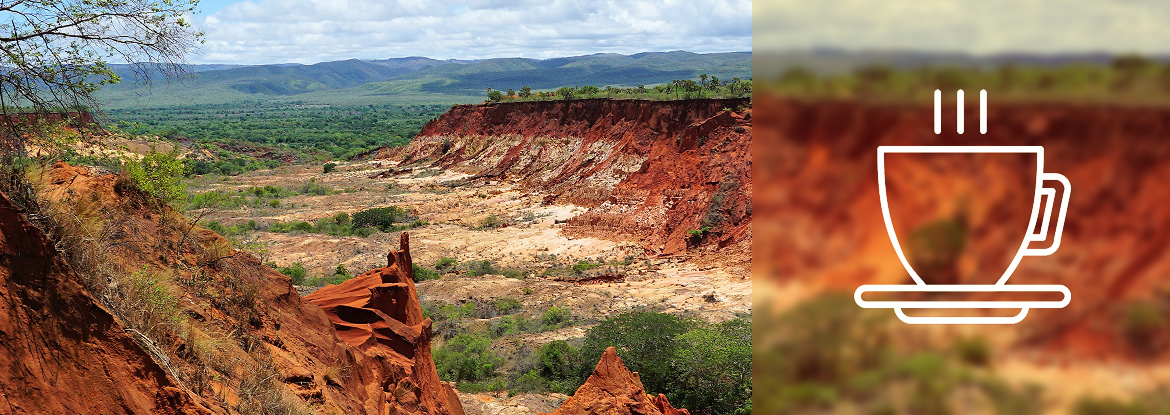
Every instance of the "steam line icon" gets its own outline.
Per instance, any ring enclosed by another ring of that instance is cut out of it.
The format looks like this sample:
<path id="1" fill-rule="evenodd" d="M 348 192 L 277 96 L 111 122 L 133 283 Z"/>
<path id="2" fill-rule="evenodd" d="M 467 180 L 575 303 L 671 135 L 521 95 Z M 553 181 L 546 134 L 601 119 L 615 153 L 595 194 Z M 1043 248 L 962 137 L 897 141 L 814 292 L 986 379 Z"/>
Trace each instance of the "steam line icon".
<path id="1" fill-rule="evenodd" d="M 1059 248 L 1072 186 L 1064 175 L 1044 171 L 1044 148 L 1040 146 L 878 146 L 877 151 L 877 169 L 880 199 L 886 229 L 898 258 L 915 284 L 893 285 L 861 285 L 854 293 L 855 302 L 862 308 L 892 308 L 899 319 L 908 324 L 1014 324 L 1023 320 L 1031 308 L 1063 308 L 1070 302 L 1071 294 L 1066 286 L 1043 284 L 1038 285 L 1006 284 L 1024 257 L 1051 255 Z M 1022 156 L 1035 159 L 1035 182 L 1031 213 L 1028 226 L 1020 239 L 1020 243 L 1010 264 L 995 284 L 928 284 L 907 259 L 894 228 L 887 189 L 886 159 L 889 154 L 966 154 Z M 1063 295 L 1060 300 L 963 301 L 917 300 L 863 300 L 865 293 L 897 294 L 902 293 L 1056 293 Z M 1019 313 L 1013 316 L 912 316 L 906 314 L 905 309 L 1019 309 Z M 936 134 L 941 133 L 941 91 L 935 90 L 934 129 Z M 986 90 L 980 92 L 980 134 L 986 134 Z M 963 91 L 958 90 L 957 133 L 963 133 Z M 1050 241 L 1046 248 L 1031 248 L 1030 243 Z M 1060 185 L 1055 187 L 1046 187 L 1046 182 Z M 1062 191 L 1058 199 L 1057 187 Z M 1055 223 L 1051 222 L 1055 212 Z"/>

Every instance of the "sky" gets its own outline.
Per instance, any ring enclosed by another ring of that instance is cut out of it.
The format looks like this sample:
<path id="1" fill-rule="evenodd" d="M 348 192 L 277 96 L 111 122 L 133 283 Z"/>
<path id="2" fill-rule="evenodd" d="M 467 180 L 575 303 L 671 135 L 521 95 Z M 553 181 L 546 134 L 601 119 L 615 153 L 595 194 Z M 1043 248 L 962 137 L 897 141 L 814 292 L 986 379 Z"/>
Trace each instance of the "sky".
<path id="1" fill-rule="evenodd" d="M 439 59 L 478 59 L 500 57 L 547 58 L 602 53 L 631 53 L 680 50 L 703 53 L 714 52 L 751 51 L 752 44 L 751 0 L 628 0 L 594 1 L 572 0 L 482 0 L 458 2 L 438 0 L 202 0 L 192 22 L 205 33 L 205 44 L 189 60 L 193 63 L 261 64 L 274 63 L 311 63 L 349 59 L 382 59 L 394 57 L 423 56 Z"/>
<path id="2" fill-rule="evenodd" d="M 1170 32 L 1170 1 L 1160 0 L 844 0 L 819 1 L 799 0 L 757 0 L 754 6 L 755 51 L 778 51 L 829 48 L 848 50 L 899 50 L 961 52 L 979 55 L 1020 52 L 1045 54 L 1094 52 L 1170 54 L 1170 42 L 1166 42 L 1166 34 Z"/>

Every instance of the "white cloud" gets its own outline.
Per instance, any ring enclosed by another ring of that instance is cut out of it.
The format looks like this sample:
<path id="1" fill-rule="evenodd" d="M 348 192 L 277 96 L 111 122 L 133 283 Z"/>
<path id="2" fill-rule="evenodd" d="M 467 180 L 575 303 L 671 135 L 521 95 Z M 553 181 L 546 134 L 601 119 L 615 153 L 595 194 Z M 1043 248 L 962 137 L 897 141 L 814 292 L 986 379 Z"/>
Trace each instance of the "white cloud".
<path id="1" fill-rule="evenodd" d="M 751 0 L 586 1 L 582 0 L 475 0 L 462 2 L 409 0 L 250 0 L 232 4 L 196 22 L 207 34 L 201 55 L 193 57 L 192 62 L 223 63 L 267 63 L 290 62 L 308 63 L 353 58 L 371 59 L 406 56 L 468 59 L 517 56 L 543 58 L 605 52 L 628 53 L 682 49 L 697 52 L 740 51 L 751 50 Z"/>
<path id="2" fill-rule="evenodd" d="M 983 0 L 976 1 L 906 0 L 843 0 L 821 1 L 793 0 L 757 0 L 754 6 L 755 49 L 759 51 L 820 48 L 827 47 L 857 50 L 872 49 L 891 49 L 964 52 L 980 54 L 1003 52 L 1038 52 L 1043 53 L 1109 51 L 1117 52 L 1170 53 L 1170 44 L 1164 41 L 1170 22 L 1170 3 L 1163 0 Z"/>

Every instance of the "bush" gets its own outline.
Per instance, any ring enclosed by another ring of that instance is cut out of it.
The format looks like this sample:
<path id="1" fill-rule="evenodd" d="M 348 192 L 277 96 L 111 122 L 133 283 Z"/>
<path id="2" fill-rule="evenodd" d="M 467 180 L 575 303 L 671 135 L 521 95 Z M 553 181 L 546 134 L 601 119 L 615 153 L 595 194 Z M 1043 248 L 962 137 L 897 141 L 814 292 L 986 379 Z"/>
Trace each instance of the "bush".
<path id="1" fill-rule="evenodd" d="M 580 358 L 578 350 L 570 345 L 564 340 L 556 340 L 541 346 L 538 352 L 538 369 L 541 376 L 547 379 L 556 380 L 568 380 L 577 378 L 577 369 L 580 365 Z"/>
<path id="2" fill-rule="evenodd" d="M 325 163 L 323 167 L 323 173 L 331 173 L 336 170 L 337 165 L 336 163 Z"/>
<path id="3" fill-rule="evenodd" d="M 435 263 L 435 269 L 441 271 L 452 269 L 456 267 L 458 263 L 456 258 L 448 257 L 442 257 Z"/>
<path id="4" fill-rule="evenodd" d="M 125 166 L 125 172 L 132 182 L 140 189 L 153 197 L 162 204 L 172 204 L 186 198 L 185 185 L 182 181 L 186 170 L 182 160 L 178 158 L 177 148 L 168 153 L 159 153 L 152 148 L 141 160 L 129 160 Z"/>
<path id="5" fill-rule="evenodd" d="M 495 215 L 490 215 L 481 220 L 481 225 L 476 229 L 483 230 L 488 230 L 497 228 L 503 226 L 504 222 Z"/>
<path id="6" fill-rule="evenodd" d="M 439 273 L 426 267 L 422 267 L 416 264 L 412 264 L 413 282 L 419 282 L 427 280 L 439 279 L 441 277 Z"/>
<path id="7" fill-rule="evenodd" d="M 573 271 L 576 273 L 581 273 L 587 270 L 599 267 L 604 264 L 599 263 L 595 263 L 585 260 L 581 260 L 572 266 Z"/>
<path id="8" fill-rule="evenodd" d="M 394 230 L 394 223 L 404 221 L 408 213 L 404 210 L 395 206 L 376 208 L 369 209 L 355 213 L 352 218 L 352 224 L 353 228 L 372 227 L 377 228 L 385 232 L 390 232 Z"/>
<path id="9" fill-rule="evenodd" d="M 701 324 L 677 337 L 678 346 L 671 360 L 677 369 L 675 381 L 670 387 L 671 400 L 681 407 L 703 412 L 729 414 L 750 403 L 752 386 L 752 329 L 750 321 L 738 319 L 719 324 Z"/>
<path id="10" fill-rule="evenodd" d="M 606 348 L 613 346 L 630 370 L 639 372 L 647 392 L 657 393 L 669 390 L 671 383 L 677 374 L 671 362 L 677 350 L 679 343 L 676 338 L 689 330 L 696 324 L 692 321 L 673 315 L 649 312 L 629 312 L 607 319 L 588 331 L 581 349 L 581 365 L 578 372 L 579 379 L 583 381 L 589 376 Z"/>
<path id="11" fill-rule="evenodd" d="M 493 306 L 499 315 L 507 315 L 521 310 L 522 306 L 520 301 L 514 298 L 508 297 L 502 297 L 494 300 Z"/>
<path id="12" fill-rule="evenodd" d="M 435 365 L 441 379 L 448 381 L 463 382 L 467 381 L 471 382 L 489 379 L 495 375 L 495 370 L 504 360 L 490 351 L 491 339 L 477 333 L 465 332 L 457 335 L 446 345 L 436 350 L 434 354 Z"/>
<path id="13" fill-rule="evenodd" d="M 291 280 L 294 285 L 303 285 L 306 277 L 306 271 L 304 268 L 302 263 L 298 262 L 289 267 L 283 267 L 279 269 L 280 273 L 290 277 Z"/>
<path id="14" fill-rule="evenodd" d="M 555 330 L 567 326 L 571 323 L 571 312 L 566 308 L 551 306 L 542 316 L 542 331 Z"/>
<path id="15" fill-rule="evenodd" d="M 495 268 L 490 260 L 483 260 L 481 261 L 474 261 L 466 262 L 465 265 L 467 268 L 467 276 L 477 276 L 493 274 L 497 274 L 498 270 Z"/>

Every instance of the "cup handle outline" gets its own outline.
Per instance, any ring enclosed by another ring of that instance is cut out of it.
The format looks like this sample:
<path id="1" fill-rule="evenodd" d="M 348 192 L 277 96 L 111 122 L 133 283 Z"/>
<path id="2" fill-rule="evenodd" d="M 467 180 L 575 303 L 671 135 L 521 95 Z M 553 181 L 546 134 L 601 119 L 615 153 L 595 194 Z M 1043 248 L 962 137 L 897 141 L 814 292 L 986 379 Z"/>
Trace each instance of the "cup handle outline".
<path id="1" fill-rule="evenodd" d="M 1064 226 L 1072 186 L 1066 177 L 1058 173 L 1041 173 L 1041 181 L 1059 181 L 1063 187 L 1062 196 L 1056 222 L 1054 228 L 1053 243 L 1048 248 L 1026 248 L 1024 252 L 1025 256 L 1045 256 L 1053 254 L 1059 247 Z M 1055 197 L 1055 188 L 1047 187 L 1042 187 L 1041 193 L 1046 201 L 1045 217 L 1041 227 L 1041 234 L 1035 234 L 1029 233 L 1028 242 L 1047 240 L 1052 202 Z"/>

